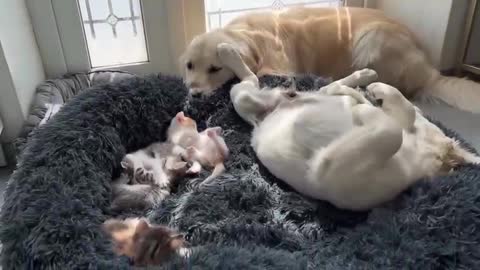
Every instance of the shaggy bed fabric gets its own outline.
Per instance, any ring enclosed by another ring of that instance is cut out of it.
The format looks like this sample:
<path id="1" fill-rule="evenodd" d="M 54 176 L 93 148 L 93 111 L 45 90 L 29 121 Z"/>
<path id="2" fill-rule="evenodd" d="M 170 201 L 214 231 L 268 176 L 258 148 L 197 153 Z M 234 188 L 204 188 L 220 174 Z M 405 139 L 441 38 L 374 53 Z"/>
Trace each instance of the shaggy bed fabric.
<path id="1" fill-rule="evenodd" d="M 1 261 L 4 269 L 131 269 L 128 259 L 113 254 L 109 240 L 98 227 L 104 220 L 114 215 L 125 216 L 145 215 L 153 222 L 167 224 L 184 233 L 192 248 L 189 258 L 177 258 L 165 265 L 174 269 L 465 269 L 473 269 L 480 265 L 480 168 L 476 166 L 464 166 L 447 176 L 420 182 L 393 202 L 369 212 L 359 213 L 338 210 L 327 203 L 308 199 L 293 191 L 270 174 L 258 161 L 249 143 L 251 128 L 237 116 L 228 98 L 228 84 L 209 99 L 187 99 L 186 90 L 180 78 L 152 76 L 144 78 L 132 78 L 118 84 L 95 87 L 82 93 L 65 106 L 47 123 L 39 127 L 30 138 L 8 186 L 1 215 L 0 240 L 3 244 Z M 108 210 L 111 197 L 111 180 L 119 175 L 119 162 L 125 153 L 165 138 L 165 130 L 171 118 L 181 109 L 197 120 L 200 127 L 221 126 L 232 154 L 226 164 L 228 171 L 210 186 L 202 187 L 198 185 L 208 172 L 204 172 L 197 178 L 185 179 L 176 192 L 160 205 L 145 212 L 132 211 L 113 213 Z M 302 90 L 314 90 L 325 84 L 325 80 L 311 76 L 296 77 L 296 87 Z M 263 77 L 262 83 L 270 86 L 283 85 L 288 86 L 293 80 L 277 77 Z M 445 129 L 450 136 L 457 136 L 452 132 Z"/>

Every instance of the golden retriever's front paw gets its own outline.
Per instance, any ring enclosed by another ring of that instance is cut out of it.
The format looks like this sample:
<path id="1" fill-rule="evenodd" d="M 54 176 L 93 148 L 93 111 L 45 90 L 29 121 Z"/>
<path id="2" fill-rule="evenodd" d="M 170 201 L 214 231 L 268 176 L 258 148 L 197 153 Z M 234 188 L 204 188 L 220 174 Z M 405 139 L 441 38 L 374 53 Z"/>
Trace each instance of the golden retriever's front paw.
<path id="1" fill-rule="evenodd" d="M 238 51 L 233 45 L 226 43 L 221 43 L 217 45 L 217 54 L 219 58 L 220 61 L 226 66 L 230 68 L 233 68 L 237 66 L 242 64 L 242 59 L 239 52 Z"/>

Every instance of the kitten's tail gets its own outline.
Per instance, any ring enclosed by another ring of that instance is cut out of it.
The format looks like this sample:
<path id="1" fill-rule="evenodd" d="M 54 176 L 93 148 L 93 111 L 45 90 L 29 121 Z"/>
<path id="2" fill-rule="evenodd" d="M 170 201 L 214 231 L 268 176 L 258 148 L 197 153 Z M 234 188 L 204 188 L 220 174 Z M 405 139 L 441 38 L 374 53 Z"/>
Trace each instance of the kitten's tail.
<path id="1" fill-rule="evenodd" d="M 212 180 L 219 176 L 225 171 L 225 167 L 223 163 L 220 163 L 216 164 L 213 170 L 211 175 L 204 180 L 201 184 L 201 185 L 205 185 L 209 184 Z"/>
<path id="2" fill-rule="evenodd" d="M 114 198 L 112 202 L 111 209 L 114 211 L 118 211 L 127 209 L 131 208 L 142 209 L 150 208 L 164 200 L 170 193 L 165 189 L 156 186 L 143 184 L 138 184 L 132 185 L 120 183 L 121 184 L 114 184 L 112 188 Z"/>

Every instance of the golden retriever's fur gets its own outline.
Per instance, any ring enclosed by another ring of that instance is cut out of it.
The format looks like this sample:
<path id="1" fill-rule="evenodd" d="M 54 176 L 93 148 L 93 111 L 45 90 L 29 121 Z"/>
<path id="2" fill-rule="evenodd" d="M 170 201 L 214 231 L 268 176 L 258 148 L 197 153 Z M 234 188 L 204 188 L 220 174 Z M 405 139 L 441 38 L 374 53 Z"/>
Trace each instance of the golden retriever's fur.
<path id="1" fill-rule="evenodd" d="M 230 43 L 240 51 L 244 60 L 257 75 L 272 74 L 311 73 L 336 79 L 342 78 L 356 70 L 369 67 L 377 71 L 381 82 L 388 83 L 400 89 L 405 96 L 412 97 L 420 94 L 439 98 L 456 107 L 475 112 L 480 112 L 480 85 L 468 80 L 443 76 L 432 66 L 413 35 L 406 27 L 390 19 L 379 10 L 356 8 L 294 8 L 284 11 L 251 13 L 237 18 L 225 27 L 197 36 L 188 47 L 181 60 L 185 68 L 185 81 L 193 93 L 208 94 L 234 76 L 233 71 L 223 67 L 216 53 L 217 44 Z"/>

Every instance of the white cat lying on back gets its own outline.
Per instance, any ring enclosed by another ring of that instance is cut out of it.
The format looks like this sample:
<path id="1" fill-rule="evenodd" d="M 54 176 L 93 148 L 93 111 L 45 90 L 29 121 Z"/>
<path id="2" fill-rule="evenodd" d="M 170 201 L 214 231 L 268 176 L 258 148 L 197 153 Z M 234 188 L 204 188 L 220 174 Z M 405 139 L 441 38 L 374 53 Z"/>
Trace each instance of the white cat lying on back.
<path id="1" fill-rule="evenodd" d="M 396 88 L 380 83 L 373 83 L 377 77 L 373 70 L 362 70 L 329 85 L 317 92 L 298 92 L 277 88 L 260 90 L 257 78 L 242 61 L 237 51 L 228 44 L 219 44 L 218 49 L 219 58 L 243 81 L 232 88 L 230 95 L 235 109 L 240 116 L 254 126 L 251 143 L 259 159 L 275 176 L 284 181 L 298 191 L 310 197 L 328 201 L 340 208 L 355 210 L 366 210 L 392 199 L 418 180 L 449 171 L 460 163 L 480 163 L 480 158 L 462 148 L 456 141 L 448 137 L 436 126 L 427 120 L 416 107 L 407 100 Z M 373 106 L 360 92 L 351 87 L 365 86 L 375 97 L 383 101 L 381 108 Z"/>

